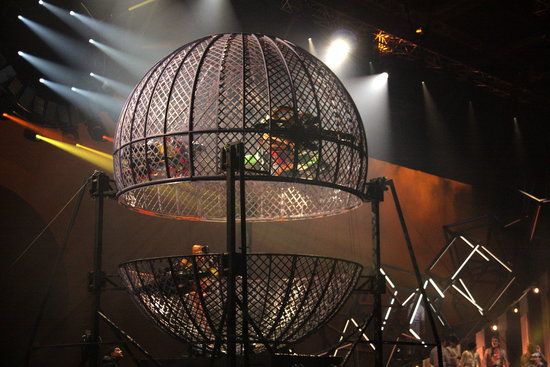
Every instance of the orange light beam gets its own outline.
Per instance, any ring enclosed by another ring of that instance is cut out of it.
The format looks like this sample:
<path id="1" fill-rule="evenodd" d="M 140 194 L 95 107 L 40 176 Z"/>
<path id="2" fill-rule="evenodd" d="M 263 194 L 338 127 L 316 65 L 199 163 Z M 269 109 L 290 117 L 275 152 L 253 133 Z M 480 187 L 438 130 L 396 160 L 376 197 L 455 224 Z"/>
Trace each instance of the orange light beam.
<path id="1" fill-rule="evenodd" d="M 38 125 L 29 122 L 15 116 L 13 116 L 7 113 L 4 113 L 1 115 L 16 123 L 41 135 L 49 137 L 55 139 L 61 140 L 62 138 L 61 134 L 52 129 L 42 127 Z"/>
<path id="2" fill-rule="evenodd" d="M 110 142 L 114 143 L 114 139 L 108 136 L 104 136 L 106 135 L 102 136 L 103 139 Z"/>

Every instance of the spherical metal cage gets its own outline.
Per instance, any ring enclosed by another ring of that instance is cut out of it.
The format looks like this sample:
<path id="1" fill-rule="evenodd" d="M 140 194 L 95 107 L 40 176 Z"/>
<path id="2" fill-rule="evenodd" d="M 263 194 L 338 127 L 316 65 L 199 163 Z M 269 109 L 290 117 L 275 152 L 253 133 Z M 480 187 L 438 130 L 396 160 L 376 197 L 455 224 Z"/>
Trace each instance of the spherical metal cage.
<path id="1" fill-rule="evenodd" d="M 249 317 L 248 332 L 250 343 L 268 344 L 275 348 L 299 340 L 328 321 L 347 299 L 361 272 L 363 266 L 353 262 L 331 258 L 299 255 L 263 254 L 247 254 L 248 313 Z M 158 326 L 172 336 L 185 342 L 210 344 L 217 342 L 223 344 L 227 342 L 227 332 L 225 322 L 225 310 L 227 299 L 227 257 L 223 254 L 209 254 L 136 260 L 119 265 L 119 272 L 132 297 L 142 311 L 156 322 Z M 242 310 L 237 306 L 237 343 L 243 342 Z M 242 271 L 237 278 L 237 299 L 242 303 Z"/>
<path id="2" fill-rule="evenodd" d="M 250 220 L 296 219 L 337 214 L 360 205 L 365 186 L 367 170 L 367 143 L 361 119 L 351 98 L 337 77 L 320 61 L 302 49 L 282 39 L 263 35 L 238 33 L 209 36 L 183 46 L 156 64 L 137 85 L 127 101 L 120 116 L 115 138 L 114 171 L 119 201 L 132 209 L 149 214 L 184 219 L 225 220 L 225 175 L 219 166 L 222 149 L 228 144 L 237 141 L 244 143 L 244 157 L 247 198 L 246 216 Z"/>

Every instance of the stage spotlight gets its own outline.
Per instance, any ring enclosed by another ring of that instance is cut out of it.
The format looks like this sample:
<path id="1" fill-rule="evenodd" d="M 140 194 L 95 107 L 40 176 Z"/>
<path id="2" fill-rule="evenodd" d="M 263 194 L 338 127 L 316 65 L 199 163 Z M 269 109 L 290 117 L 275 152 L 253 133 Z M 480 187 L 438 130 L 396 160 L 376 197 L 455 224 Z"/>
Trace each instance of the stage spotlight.
<path id="1" fill-rule="evenodd" d="M 418 34 L 423 34 L 423 30 L 422 27 L 420 27 L 416 29 L 415 33 Z"/>
<path id="2" fill-rule="evenodd" d="M 18 19 L 20 20 L 24 20 L 26 18 L 22 17 L 24 16 L 18 15 Z"/>
<path id="3" fill-rule="evenodd" d="M 92 72 L 91 72 L 88 74 L 92 77 L 93 77 L 96 75 Z"/>
<path id="4" fill-rule="evenodd" d="M 21 51 L 19 51 L 17 52 L 19 56 L 24 56 L 24 53 Z"/>
<path id="5" fill-rule="evenodd" d="M 95 44 L 95 41 L 94 40 L 90 38 L 88 42 L 92 44 Z"/>
<path id="6" fill-rule="evenodd" d="M 73 87 L 71 87 L 71 89 L 73 92 L 77 92 L 77 88 Z"/>
<path id="7" fill-rule="evenodd" d="M 513 312 L 517 314 L 519 311 L 520 310 L 516 307 L 514 307 L 513 310 Z"/>
<path id="8" fill-rule="evenodd" d="M 491 327 L 491 328 L 493 331 L 497 331 L 498 330 L 498 326 L 495 324 L 494 323 Z"/>
<path id="9" fill-rule="evenodd" d="M 105 127 L 100 122 L 94 121 L 88 121 L 86 124 L 88 133 L 92 140 L 97 141 L 105 141 L 104 137 L 107 133 Z"/>
<path id="10" fill-rule="evenodd" d="M 39 82 L 44 84 L 46 81 L 44 78 L 40 78 L 39 81 Z"/>
<path id="11" fill-rule="evenodd" d="M 37 138 L 37 134 L 33 130 L 25 128 L 23 132 L 23 136 L 27 139 L 34 142 L 38 142 L 41 141 Z"/>
<path id="12" fill-rule="evenodd" d="M 40 0 L 38 2 L 38 4 L 43 5 L 44 3 L 44 1 Z"/>
<path id="13" fill-rule="evenodd" d="M 71 10 L 69 13 L 71 16 L 76 16 L 77 13 Z"/>
<path id="14" fill-rule="evenodd" d="M 540 293 L 540 289 L 538 287 L 534 287 L 533 290 L 534 293 L 536 294 Z"/>
<path id="15" fill-rule="evenodd" d="M 308 49 L 310 53 L 316 56 L 317 54 L 316 49 L 313 43 L 312 38 L 308 38 Z"/>
<path id="16" fill-rule="evenodd" d="M 346 40 L 340 38 L 331 42 L 327 50 L 325 57 L 325 61 L 328 66 L 332 68 L 338 68 L 346 59 L 349 55 L 351 51 L 351 44 Z"/>

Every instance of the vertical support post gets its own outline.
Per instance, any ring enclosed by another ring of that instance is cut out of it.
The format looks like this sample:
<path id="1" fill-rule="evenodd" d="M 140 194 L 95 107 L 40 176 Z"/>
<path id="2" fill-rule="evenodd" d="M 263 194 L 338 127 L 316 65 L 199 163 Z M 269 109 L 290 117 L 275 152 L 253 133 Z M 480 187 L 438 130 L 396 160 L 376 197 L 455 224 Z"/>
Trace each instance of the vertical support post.
<path id="1" fill-rule="evenodd" d="M 251 346 L 249 340 L 249 335 L 248 328 L 249 324 L 248 319 L 248 302 L 247 253 L 247 244 L 246 237 L 247 233 L 246 224 L 246 196 L 244 170 L 244 144 L 240 142 L 237 147 L 238 149 L 237 159 L 238 157 L 239 181 L 239 186 L 240 190 L 239 194 L 240 202 L 240 225 L 241 247 L 241 273 L 242 303 L 241 307 L 242 315 L 242 335 L 244 366 L 250 366 L 250 351 Z"/>
<path id="2" fill-rule="evenodd" d="M 90 345 L 89 366 L 94 367 L 98 366 L 99 360 L 99 344 L 100 340 L 99 331 L 99 313 L 101 306 L 101 295 L 104 282 L 104 274 L 102 270 L 103 227 L 104 196 L 109 184 L 109 178 L 102 172 L 96 171 L 92 177 L 92 196 L 96 199 L 95 208 L 95 223 L 93 265 L 93 270 L 91 274 L 91 280 L 90 289 L 93 293 L 93 297 L 91 311 L 91 333 L 90 342 L 95 343 Z"/>
<path id="3" fill-rule="evenodd" d="M 374 263 L 374 269 L 375 273 L 374 278 L 375 283 L 374 308 L 373 312 L 374 318 L 374 337 L 376 349 L 375 354 L 375 367 L 381 367 L 384 365 L 383 360 L 383 344 L 382 321 L 382 281 L 380 269 L 381 262 L 380 249 L 380 233 L 379 210 L 379 201 L 377 200 L 371 202 L 372 226 L 373 259 Z"/>
<path id="4" fill-rule="evenodd" d="M 382 295 L 384 292 L 384 279 L 380 273 L 381 263 L 380 234 L 380 221 L 379 204 L 383 200 L 386 183 L 386 179 L 382 177 L 371 180 L 368 185 L 368 198 L 371 203 L 372 233 L 372 245 L 374 269 L 375 272 L 374 277 L 374 307 L 373 311 L 374 331 L 374 343 L 376 347 L 375 356 L 375 367 L 384 367 L 383 343 L 382 320 Z"/>
<path id="5" fill-rule="evenodd" d="M 228 269 L 227 280 L 227 337 L 227 351 L 229 366 L 236 367 L 236 273 L 236 235 L 235 182 L 236 150 L 236 146 L 232 144 L 225 147 L 226 181 L 226 193 L 227 197 L 226 204 L 227 236 Z"/>

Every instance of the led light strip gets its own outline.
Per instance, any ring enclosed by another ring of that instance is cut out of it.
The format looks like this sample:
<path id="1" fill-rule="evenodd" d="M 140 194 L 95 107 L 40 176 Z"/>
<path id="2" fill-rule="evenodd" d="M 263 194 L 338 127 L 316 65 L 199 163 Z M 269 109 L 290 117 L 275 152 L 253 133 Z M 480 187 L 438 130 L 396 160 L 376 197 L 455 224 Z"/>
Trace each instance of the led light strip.
<path id="1" fill-rule="evenodd" d="M 507 266 L 499 259 L 487 249 L 483 246 L 481 246 L 483 250 L 484 250 L 498 262 L 508 271 L 510 272 L 514 272 Z"/>
<path id="2" fill-rule="evenodd" d="M 480 245 L 476 245 L 476 246 L 469 255 L 464 261 L 458 269 L 453 275 L 451 278 L 451 280 L 455 280 L 454 279 L 458 274 L 461 270 L 466 264 L 476 251 L 479 246 Z"/>
<path id="3" fill-rule="evenodd" d="M 412 324 L 416 315 L 416 313 L 420 304 L 421 299 L 422 301 L 423 295 L 421 294 L 420 293 L 415 307 L 411 318 L 409 323 Z"/>
<path id="4" fill-rule="evenodd" d="M 474 245 L 465 238 L 466 237 L 460 236 L 461 239 L 465 242 L 472 248 L 474 248 Z M 487 261 L 489 261 L 489 257 L 488 259 L 481 251 L 477 250 L 475 251 Z M 479 245 L 475 247 L 479 247 Z M 483 247 L 482 245 L 481 247 Z"/>
<path id="5" fill-rule="evenodd" d="M 452 287 L 454 288 L 465 298 L 477 308 L 479 309 L 477 310 L 483 311 L 483 307 L 482 309 L 475 301 L 471 299 L 457 287 L 453 284 Z"/>

